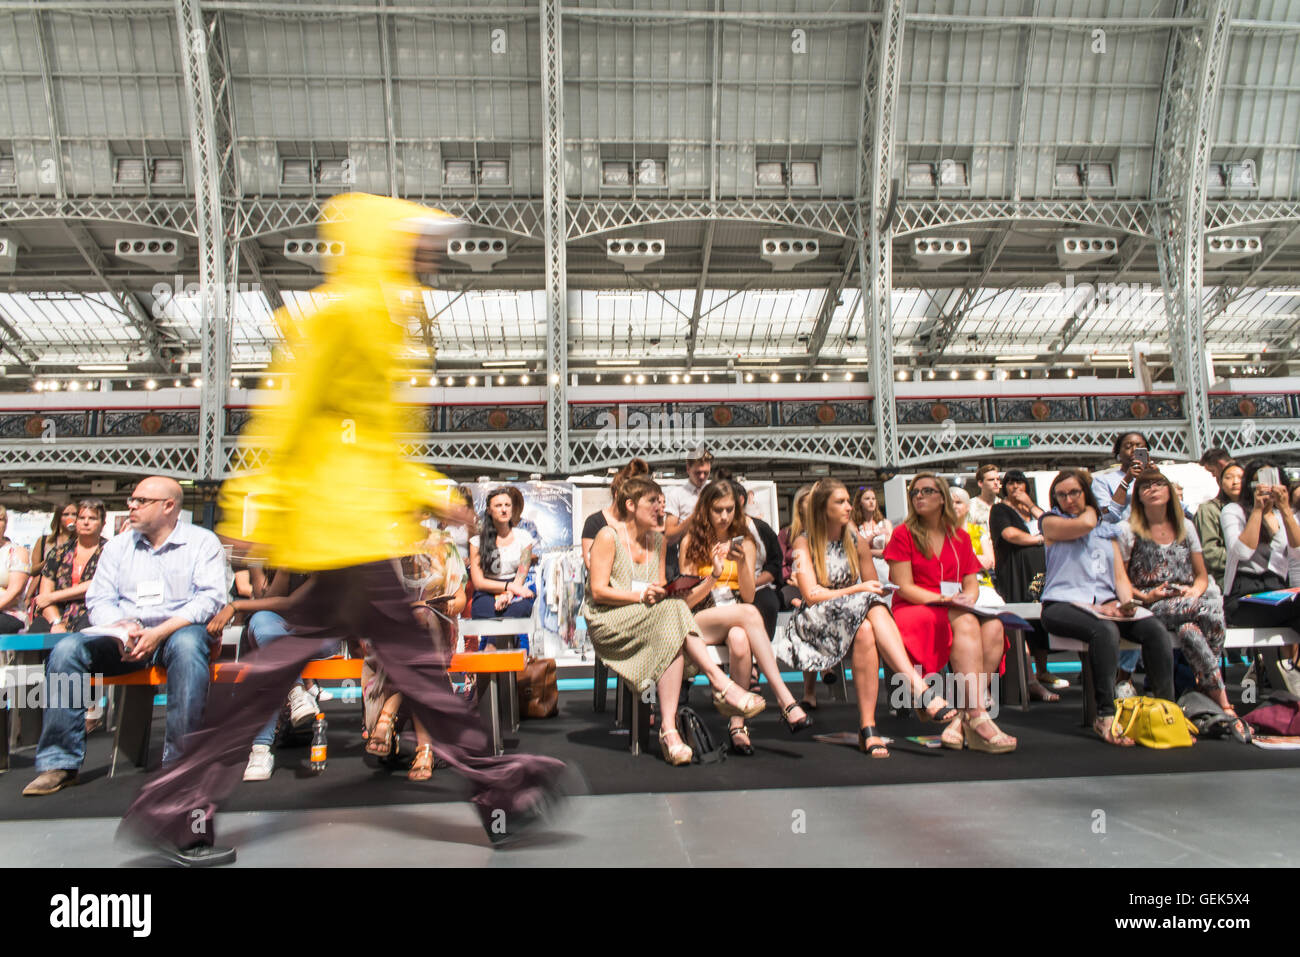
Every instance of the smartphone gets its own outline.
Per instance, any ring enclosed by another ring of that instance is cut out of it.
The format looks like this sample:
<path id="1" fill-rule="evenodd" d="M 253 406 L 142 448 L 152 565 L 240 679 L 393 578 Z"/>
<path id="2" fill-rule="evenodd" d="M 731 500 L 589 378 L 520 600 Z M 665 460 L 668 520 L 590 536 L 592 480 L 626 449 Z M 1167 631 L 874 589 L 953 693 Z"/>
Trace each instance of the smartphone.
<path id="1" fill-rule="evenodd" d="M 1145 448 L 1136 448 L 1133 453 L 1133 460 L 1142 464 L 1145 467 L 1150 465 L 1150 457 L 1149 450 Z"/>
<path id="2" fill-rule="evenodd" d="M 1281 485 L 1279 471 L 1276 467 L 1268 466 L 1259 469 L 1256 473 L 1253 485 L 1255 487 Z"/>
<path id="3" fill-rule="evenodd" d="M 736 550 L 741 549 L 744 539 L 742 534 L 731 539 L 729 549 Z"/>
<path id="4" fill-rule="evenodd" d="M 1139 603 L 1136 599 L 1131 599 L 1119 605 L 1120 611 L 1128 611 L 1133 610 L 1139 607 Z"/>

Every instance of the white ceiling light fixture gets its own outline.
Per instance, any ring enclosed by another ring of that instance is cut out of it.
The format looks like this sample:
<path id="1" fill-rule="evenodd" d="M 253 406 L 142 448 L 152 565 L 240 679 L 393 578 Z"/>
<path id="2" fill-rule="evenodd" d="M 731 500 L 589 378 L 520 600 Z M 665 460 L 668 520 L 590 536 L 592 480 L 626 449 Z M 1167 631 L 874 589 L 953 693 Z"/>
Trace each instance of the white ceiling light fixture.
<path id="1" fill-rule="evenodd" d="M 77 366 L 79 371 L 90 372 L 124 372 L 128 370 L 128 365 L 124 364 L 83 364 Z"/>

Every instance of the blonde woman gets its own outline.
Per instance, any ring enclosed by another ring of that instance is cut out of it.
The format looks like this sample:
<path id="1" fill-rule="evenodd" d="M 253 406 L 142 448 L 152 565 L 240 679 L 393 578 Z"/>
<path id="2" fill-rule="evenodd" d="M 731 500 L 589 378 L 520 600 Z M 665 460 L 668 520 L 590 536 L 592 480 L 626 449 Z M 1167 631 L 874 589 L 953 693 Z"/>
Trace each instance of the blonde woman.
<path id="1" fill-rule="evenodd" d="M 884 555 L 890 566 L 890 579 L 899 588 L 893 599 L 892 611 L 910 658 L 928 676 L 949 665 L 961 683 L 963 710 L 959 725 L 955 720 L 942 734 L 944 745 L 958 750 L 964 747 L 989 753 L 1004 753 L 1016 750 L 1016 739 L 998 729 L 984 706 L 991 675 L 1000 671 L 1005 639 L 1001 622 L 995 618 L 979 619 L 970 609 L 978 598 L 978 576 L 982 569 L 971 547 L 969 536 L 958 521 L 946 481 L 932 473 L 919 473 L 908 488 L 909 511 L 906 521 L 895 529 Z"/>
<path id="2" fill-rule="evenodd" d="M 920 697 L 929 719 L 947 721 L 958 715 L 943 699 L 933 695 L 911 667 L 900 635 L 884 599 L 884 588 L 876 577 L 867 540 L 851 527 L 852 508 L 846 487 L 835 479 L 823 479 L 814 485 L 806 503 L 807 529 L 795 540 L 795 572 L 804 602 L 774 646 L 779 658 L 811 674 L 832 668 L 851 651 L 855 687 L 859 709 L 859 749 L 876 759 L 890 756 L 873 723 L 879 690 L 879 661 L 882 657 L 893 670 L 909 679 L 913 694 Z"/>

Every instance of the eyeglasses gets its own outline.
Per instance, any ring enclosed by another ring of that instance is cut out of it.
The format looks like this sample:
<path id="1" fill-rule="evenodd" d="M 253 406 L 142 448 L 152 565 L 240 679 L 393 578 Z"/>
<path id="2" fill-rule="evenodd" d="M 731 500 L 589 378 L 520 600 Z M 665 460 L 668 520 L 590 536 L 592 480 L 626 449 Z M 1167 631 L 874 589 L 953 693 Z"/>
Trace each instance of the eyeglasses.
<path id="1" fill-rule="evenodd" d="M 170 499 L 165 498 L 129 497 L 126 502 L 128 509 L 140 507 L 149 504 L 159 502 L 169 501 Z"/>
<path id="2" fill-rule="evenodd" d="M 913 489 L 910 495 L 914 498 L 942 495 L 939 489 L 931 487 L 923 487 L 921 488 Z"/>
<path id="3" fill-rule="evenodd" d="M 1067 490 L 1058 490 L 1055 496 L 1059 499 L 1070 499 L 1083 496 L 1085 492 L 1079 488 Z"/>

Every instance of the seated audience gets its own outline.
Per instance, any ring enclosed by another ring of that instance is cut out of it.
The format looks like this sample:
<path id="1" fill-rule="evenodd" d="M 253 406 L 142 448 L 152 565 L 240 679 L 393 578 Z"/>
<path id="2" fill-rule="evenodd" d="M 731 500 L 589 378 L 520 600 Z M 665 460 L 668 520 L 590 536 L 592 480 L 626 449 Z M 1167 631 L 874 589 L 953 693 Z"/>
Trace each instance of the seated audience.
<path id="1" fill-rule="evenodd" d="M 433 647 L 442 660 L 449 660 L 454 650 L 455 621 L 466 604 L 466 568 L 447 531 L 433 530 L 419 546 L 419 550 L 402 560 L 402 574 L 416 619 L 428 630 Z M 390 754 L 396 747 L 398 733 L 407 716 L 403 696 L 382 666 L 368 641 L 363 641 L 365 656 L 362 681 L 367 751 L 381 757 Z M 434 766 L 434 743 L 431 735 L 418 719 L 410 715 L 417 743 L 414 759 L 408 774 L 409 781 L 425 781 L 432 777 Z"/>
<path id="2" fill-rule="evenodd" d="M 892 533 L 893 526 L 880 507 L 875 490 L 868 485 L 859 489 L 853 512 L 853 526 L 856 533 L 865 539 L 873 559 L 882 559 L 884 548 Z"/>
<path id="3" fill-rule="evenodd" d="M 751 602 L 759 611 L 770 641 L 774 637 L 781 603 L 776 587 L 781 571 L 783 554 L 777 533 L 760 517 L 747 515 L 746 509 L 749 499 L 748 491 L 738 482 L 733 480 L 731 484 L 739 500 L 738 510 L 744 519 L 751 538 L 756 544 L 755 571 L 755 594 Z"/>
<path id="4" fill-rule="evenodd" d="M 1041 596 L 1045 571 L 1045 554 L 1039 522 L 1045 513 L 1029 495 L 1027 477 L 1019 469 L 1006 472 L 1001 482 L 1001 502 L 995 504 L 989 514 L 989 525 L 996 554 L 994 576 L 998 593 L 1007 603 L 1037 602 Z M 1038 620 L 1026 635 L 1027 649 L 1033 657 L 1037 672 L 1027 669 L 1029 695 L 1046 702 L 1057 702 L 1060 696 L 1051 689 L 1059 686 L 1048 670 L 1049 643 L 1046 630 Z"/>
<path id="5" fill-rule="evenodd" d="M 27 625 L 27 608 L 25 600 L 25 593 L 29 575 L 30 559 L 27 549 L 11 541 L 5 534 L 8 521 L 7 511 L 4 506 L 0 506 L 0 634 L 12 634 L 20 631 Z"/>
<path id="6" fill-rule="evenodd" d="M 703 644 L 727 644 L 732 677 L 744 687 L 749 685 L 753 660 L 770 684 L 781 708 L 780 717 L 793 734 L 811 723 L 783 681 L 761 614 L 753 603 L 757 589 L 757 542 L 750 532 L 735 488 L 729 481 L 713 481 L 701 491 L 680 546 L 679 566 L 683 575 L 698 575 L 704 579 L 683 597 L 693 614 Z M 748 756 L 754 752 L 747 727 L 739 716 L 733 716 L 729 732 L 733 752 Z"/>
<path id="7" fill-rule="evenodd" d="M 1127 520 L 1130 510 L 1132 485 L 1149 464 L 1149 443 L 1141 432 L 1128 432 L 1120 435 L 1115 441 L 1113 450 L 1118 463 L 1118 468 L 1097 474 L 1092 481 L 1091 491 L 1094 499 L 1098 504 L 1100 521 L 1104 524 L 1112 524 Z M 1135 453 L 1140 449 L 1147 451 L 1148 463 L 1144 463 Z"/>
<path id="8" fill-rule="evenodd" d="M 470 538 L 470 570 L 474 593 L 471 609 L 472 617 L 477 619 L 497 617 L 514 618 L 529 618 L 532 612 L 534 595 L 525 582 L 534 557 L 535 539 L 519 526 L 524 504 L 522 493 L 514 486 L 501 486 L 488 494 L 479 534 Z M 492 638 L 484 636 L 481 643 L 484 648 L 494 647 Z"/>
<path id="9" fill-rule="evenodd" d="M 39 592 L 46 560 L 55 548 L 73 540 L 76 536 L 76 523 L 79 512 L 76 501 L 66 501 L 55 510 L 51 522 L 51 532 L 36 541 L 31 551 L 31 560 L 25 598 L 25 606 L 30 620 L 34 621 L 40 617 L 36 612 L 35 600 Z"/>
<path id="10" fill-rule="evenodd" d="M 619 470 L 611 480 L 610 487 L 611 503 L 586 518 L 581 535 L 581 545 L 584 566 L 590 567 L 590 549 L 596 535 L 600 529 L 616 521 L 624 521 L 626 517 L 618 514 L 622 485 L 631 478 L 650 475 L 649 465 L 642 458 L 634 458 Z"/>
<path id="11" fill-rule="evenodd" d="M 1172 700 L 1174 691 L 1171 643 L 1169 634 L 1155 617 L 1135 618 L 1133 608 L 1123 606 L 1133 598 L 1118 546 L 1107 531 L 1100 528 L 1099 509 L 1092 492 L 1093 481 L 1085 469 L 1064 470 L 1055 477 L 1048 492 L 1054 508 L 1040 520 L 1046 549 L 1046 575 L 1042 598 L 1042 620 L 1050 633 L 1087 642 L 1094 684 L 1097 718 L 1093 730 L 1108 743 L 1131 747 L 1135 742 L 1121 735 L 1115 724 L 1115 674 L 1121 636 L 1140 644 L 1146 665 L 1148 688 L 1154 696 Z M 1101 619 L 1077 605 L 1096 606 L 1109 617 Z"/>
<path id="12" fill-rule="evenodd" d="M 1197 677 L 1199 688 L 1230 714 L 1236 716 L 1228 699 L 1220 667 L 1225 637 L 1224 611 L 1218 587 L 1211 587 L 1196 529 L 1185 518 L 1171 483 L 1158 471 L 1150 468 L 1139 477 L 1133 488 L 1134 507 L 1127 522 L 1118 525 L 1116 537 L 1134 598 L 1150 610 L 1174 639 Z M 1245 734 L 1244 724 L 1238 727 Z"/>
<path id="13" fill-rule="evenodd" d="M 42 570 L 41 585 L 35 601 L 36 616 L 28 630 L 33 633 L 53 633 L 76 632 L 90 625 L 84 598 L 95 573 L 102 550 L 108 540 L 102 536 L 106 513 L 105 503 L 97 499 L 85 499 L 78 503 L 74 538 L 50 551 Z"/>
<path id="14" fill-rule="evenodd" d="M 979 585 L 993 588 L 993 579 L 989 572 L 994 563 L 993 547 L 986 537 L 982 527 L 969 519 L 971 496 L 961 487 L 950 487 L 949 491 L 952 501 L 958 527 L 965 530 L 971 542 L 972 549 L 983 570 L 978 575 Z"/>
<path id="15" fill-rule="evenodd" d="M 125 645 L 114 637 L 88 637 L 75 632 L 62 639 L 51 652 L 46 667 L 47 700 L 36 760 L 38 775 L 23 792 L 27 795 L 49 795 L 75 783 L 84 757 L 86 700 L 80 692 L 90 674 L 121 675 L 154 665 L 166 668 L 168 694 L 163 759 L 165 766 L 180 756 L 185 736 L 200 725 L 209 687 L 210 640 L 204 626 L 227 602 L 226 556 L 217 537 L 206 529 L 179 521 L 183 500 L 182 488 L 171 478 L 155 476 L 141 480 L 128 500 L 129 530 L 111 539 L 103 549 L 86 601 L 92 626 L 122 626 L 130 637 Z"/>
<path id="16" fill-rule="evenodd" d="M 1227 552 L 1225 576 L 1225 611 L 1228 625 L 1234 627 L 1288 627 L 1300 631 L 1300 600 L 1274 606 L 1240 601 L 1244 595 L 1288 587 L 1290 563 L 1300 557 L 1300 528 L 1286 488 L 1280 484 L 1261 484 L 1258 479 L 1259 470 L 1271 466 L 1281 472 L 1278 464 L 1264 460 L 1254 460 L 1246 467 L 1238 501 L 1223 506 L 1221 521 Z M 1294 656 L 1296 646 L 1289 646 L 1285 653 Z"/>
<path id="17" fill-rule="evenodd" d="M 879 688 L 880 658 L 909 683 L 913 698 L 921 700 L 926 719 L 945 721 L 957 714 L 941 697 L 934 695 L 910 665 L 901 637 L 891 615 L 872 561 L 868 538 L 852 529 L 852 507 L 846 487 L 835 479 L 823 479 L 814 485 L 808 499 L 806 530 L 795 539 L 795 573 L 804 600 L 775 646 L 778 657 L 809 674 L 832 668 L 851 652 L 859 716 L 859 749 L 874 758 L 888 758 L 889 751 L 874 725 Z M 805 696 L 815 695 L 815 682 L 805 686 Z"/>
<path id="18" fill-rule="evenodd" d="M 1234 461 L 1228 461 L 1218 473 L 1219 491 L 1215 497 L 1202 503 L 1195 514 L 1195 527 L 1202 546 L 1203 556 L 1210 579 L 1222 589 L 1226 569 L 1227 553 L 1222 529 L 1221 516 L 1223 507 L 1239 500 L 1244 472 L 1243 467 Z"/>
<path id="19" fill-rule="evenodd" d="M 1003 626 L 997 618 L 978 618 L 971 609 L 978 599 L 980 565 L 974 554 L 967 533 L 958 524 L 946 482 L 935 474 L 923 472 L 914 477 L 908 490 L 909 508 L 905 522 L 894 530 L 884 556 L 890 567 L 890 579 L 898 588 L 891 607 L 908 656 L 926 675 L 935 674 L 948 664 L 958 680 L 962 713 L 942 732 L 943 745 L 957 750 L 965 747 L 988 753 L 1006 753 L 1016 749 L 1016 739 L 997 728 L 986 706 L 992 675 L 1000 671 L 1005 645 Z"/>
<path id="20" fill-rule="evenodd" d="M 690 452 L 685 462 L 686 483 L 669 487 L 666 496 L 665 532 L 667 544 L 670 548 L 666 568 L 670 576 L 675 577 L 678 573 L 677 563 L 680 541 L 685 534 L 699 495 L 711 479 L 713 456 L 706 448 L 700 447 Z"/>
<path id="21" fill-rule="evenodd" d="M 246 621 L 244 640 L 253 649 L 263 648 L 293 632 L 286 618 L 304 602 L 316 584 L 316 578 L 277 569 L 268 577 L 260 566 L 252 565 L 249 570 L 251 597 L 231 600 L 208 622 L 206 630 L 213 641 L 219 642 L 225 629 L 238 616 Z M 273 748 L 279 727 L 281 709 L 277 708 L 254 738 L 243 779 L 248 782 L 268 780 L 273 774 L 275 762 Z M 298 677 L 287 696 L 290 725 L 297 730 L 309 727 L 318 711 L 318 701 L 306 689 L 304 680 Z M 327 658 L 337 653 L 338 641 L 323 641 L 317 658 Z"/>
<path id="22" fill-rule="evenodd" d="M 978 491 L 971 501 L 969 521 L 981 527 L 983 539 L 987 541 L 993 538 L 990 527 L 990 514 L 993 506 L 997 503 L 1002 487 L 1002 480 L 998 467 L 993 464 L 985 464 L 977 469 L 975 479 Z"/>
<path id="23" fill-rule="evenodd" d="M 778 539 L 782 552 L 782 586 L 780 590 L 782 610 L 791 610 L 801 605 L 801 599 L 793 569 L 794 554 L 793 543 L 803 531 L 804 526 L 803 511 L 812 486 L 806 485 L 799 488 L 792 499 L 791 516 L 790 524 L 783 528 L 779 534 Z"/>
<path id="24" fill-rule="evenodd" d="M 660 486 L 645 477 L 630 479 L 623 487 L 622 514 L 629 516 L 625 522 L 614 522 L 599 531 L 593 543 L 588 591 L 582 610 L 594 649 L 607 666 L 641 693 L 654 686 L 657 694 L 660 744 L 665 760 L 674 765 L 690 764 L 693 750 L 683 742 L 677 727 L 678 706 L 687 660 L 704 673 L 712 686 L 715 708 L 728 717 L 753 718 L 765 708 L 765 701 L 727 677 L 710 658 L 698 627 L 685 602 L 665 598 L 665 573 L 664 497 Z M 743 660 L 750 661 L 747 649 Z"/>

